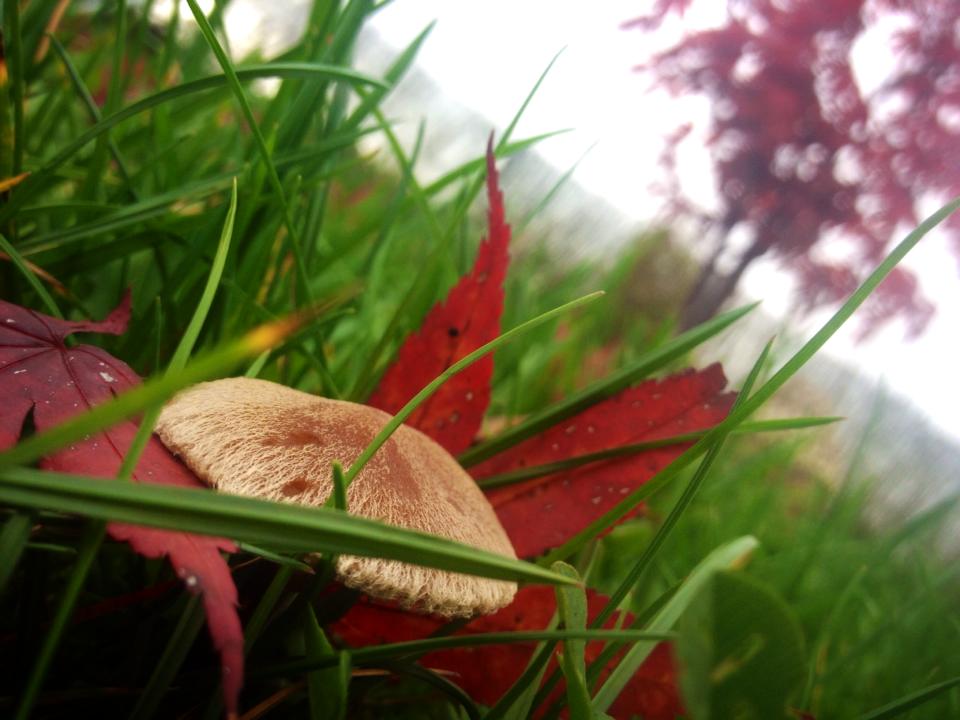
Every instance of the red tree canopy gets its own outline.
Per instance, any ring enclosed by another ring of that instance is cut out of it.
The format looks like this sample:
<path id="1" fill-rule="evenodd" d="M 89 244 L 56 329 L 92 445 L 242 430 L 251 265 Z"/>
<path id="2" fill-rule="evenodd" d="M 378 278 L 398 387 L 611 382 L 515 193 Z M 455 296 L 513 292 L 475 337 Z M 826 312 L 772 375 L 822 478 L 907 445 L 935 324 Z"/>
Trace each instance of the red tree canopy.
<path id="1" fill-rule="evenodd" d="M 711 125 L 708 142 L 713 157 L 723 209 L 709 219 L 726 239 L 735 228 L 750 239 L 736 259 L 733 272 L 702 299 L 698 320 L 712 313 L 731 291 L 748 263 L 766 253 L 774 253 L 799 279 L 802 306 L 809 309 L 840 301 L 856 284 L 858 277 L 882 257 L 888 244 L 907 227 L 917 224 L 917 202 L 929 198 L 943 199 L 960 193 L 960 53 L 958 49 L 960 4 L 952 0 L 730 0 L 725 26 L 691 33 L 640 68 L 672 93 L 699 93 L 711 99 Z M 905 318 L 911 336 L 921 333 L 934 312 L 915 278 L 902 269 L 883 285 L 867 312 L 867 331 L 897 316 Z M 896 59 L 896 71 L 869 93 L 859 86 L 851 62 L 854 43 L 879 22 L 894 28 L 890 50 Z M 683 14 L 691 0 L 658 0 L 653 13 L 627 25 L 653 31 L 670 13 Z M 669 137 L 666 164 L 669 169 L 684 131 Z M 960 223 L 953 217 L 954 247 L 960 253 Z M 680 209 L 691 209 L 681 198 L 673 198 Z M 704 275 L 717 271 L 709 262 Z"/>

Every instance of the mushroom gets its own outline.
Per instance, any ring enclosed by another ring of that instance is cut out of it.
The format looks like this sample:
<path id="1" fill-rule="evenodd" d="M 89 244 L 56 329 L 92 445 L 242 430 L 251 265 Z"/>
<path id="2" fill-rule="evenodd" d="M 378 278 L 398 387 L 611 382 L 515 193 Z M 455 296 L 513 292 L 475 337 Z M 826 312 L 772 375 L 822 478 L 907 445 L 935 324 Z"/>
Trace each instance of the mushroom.
<path id="1" fill-rule="evenodd" d="M 198 384 L 176 395 L 163 409 L 155 429 L 164 443 L 210 486 L 227 493 L 316 506 L 322 505 L 333 491 L 332 463 L 337 460 L 347 468 L 391 418 L 388 414 L 368 406 L 314 396 L 273 382 L 248 378 L 231 378 Z M 398 428 L 359 473 L 348 488 L 348 509 L 353 514 L 444 537 L 515 559 L 515 552 L 492 508 L 476 484 L 449 453 L 422 432 L 405 425 Z M 492 613 L 510 603 L 516 591 L 516 584 L 378 558 L 343 555 L 336 560 L 337 577 L 347 586 L 377 598 L 395 601 L 405 607 L 449 617 Z"/>

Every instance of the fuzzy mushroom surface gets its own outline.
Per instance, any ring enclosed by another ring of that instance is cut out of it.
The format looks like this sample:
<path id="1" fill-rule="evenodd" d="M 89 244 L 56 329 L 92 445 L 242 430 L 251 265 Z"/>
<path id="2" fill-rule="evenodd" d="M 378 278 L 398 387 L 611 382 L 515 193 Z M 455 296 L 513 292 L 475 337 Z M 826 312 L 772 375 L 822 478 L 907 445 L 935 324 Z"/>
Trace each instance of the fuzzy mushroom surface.
<path id="1" fill-rule="evenodd" d="M 324 503 L 333 491 L 332 462 L 337 461 L 347 468 L 391 418 L 387 413 L 364 405 L 319 397 L 261 379 L 231 378 L 198 384 L 178 394 L 164 408 L 155 429 L 166 446 L 212 487 L 227 493 L 316 506 Z M 367 463 L 348 488 L 348 506 L 350 513 L 447 538 L 515 559 L 515 552 L 492 508 L 476 484 L 449 453 L 422 432 L 402 424 Z M 428 568 L 394 560 L 344 555 L 337 558 L 337 576 L 345 585 L 381 599 L 393 600 L 408 608 L 449 617 L 492 613 L 510 603 L 517 589 L 515 583 Z"/>

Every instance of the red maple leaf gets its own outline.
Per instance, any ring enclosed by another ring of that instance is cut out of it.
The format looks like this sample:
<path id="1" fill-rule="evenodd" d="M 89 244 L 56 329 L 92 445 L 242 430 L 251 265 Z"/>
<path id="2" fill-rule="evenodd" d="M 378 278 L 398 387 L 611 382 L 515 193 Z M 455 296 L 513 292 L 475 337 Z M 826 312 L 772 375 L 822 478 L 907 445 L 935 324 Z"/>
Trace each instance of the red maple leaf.
<path id="1" fill-rule="evenodd" d="M 451 673 L 451 679 L 479 702 L 491 707 L 510 688 L 531 659 L 536 643 L 511 643 L 450 649 L 426 654 L 420 661 L 423 666 Z M 612 716 L 626 718 L 638 715 L 648 720 L 672 720 L 685 712 L 677 689 L 675 664 L 668 644 L 660 642 L 608 710 Z M 425 637 L 440 629 L 446 621 L 428 616 L 416 616 L 394 607 L 362 600 L 334 627 L 339 640 L 354 647 L 407 641 Z M 477 618 L 458 631 L 455 635 L 470 635 L 494 632 L 545 630 L 557 609 L 553 589 L 542 586 L 529 586 L 520 590 L 512 604 L 492 615 Z M 592 621 L 608 602 L 606 597 L 588 589 L 588 620 Z M 599 641 L 586 643 L 585 659 L 588 664 L 597 659 L 605 644 Z M 629 612 L 622 620 L 616 612 L 603 625 L 608 629 L 634 621 Z M 551 693 L 544 705 L 548 707 L 565 692 L 562 681 Z M 611 660 L 598 679 L 602 683 L 620 658 L 622 652 Z M 548 665 L 547 676 L 557 667 L 556 653 Z"/>
<path id="2" fill-rule="evenodd" d="M 36 430 L 44 431 L 140 383 L 140 378 L 129 366 L 98 347 L 87 345 L 66 346 L 65 337 L 76 332 L 97 332 L 117 335 L 125 333 L 130 314 L 130 295 L 102 322 L 77 322 L 61 320 L 0 300 L 0 398 L 5 410 L 0 414 L 0 451 L 15 444 L 30 413 Z M 237 593 L 229 567 L 219 552 L 235 552 L 235 544 L 225 539 L 111 522 L 106 529 L 113 538 L 129 543 L 138 554 L 153 558 L 166 556 L 191 593 L 201 593 L 211 636 L 221 658 L 225 703 L 228 713 L 234 716 L 243 676 L 243 635 L 236 609 Z M 127 421 L 45 457 L 40 464 L 45 469 L 114 478 L 138 429 L 134 421 Z M 173 457 L 155 436 L 151 438 L 133 473 L 133 481 L 190 487 L 204 487 L 193 474 Z"/>
<path id="3" fill-rule="evenodd" d="M 643 441 L 655 440 L 711 427 L 726 417 L 735 394 L 722 392 L 727 382 L 718 364 L 699 371 L 691 370 L 628 388 L 471 469 L 477 478 Z M 488 238 L 481 246 L 475 266 L 426 317 L 420 331 L 408 338 L 369 403 L 394 414 L 426 384 L 457 360 L 496 337 L 503 300 L 502 284 L 508 260 L 509 226 L 505 224 L 491 144 L 487 152 L 487 186 L 490 205 Z M 493 490 L 487 494 L 520 557 L 531 557 L 564 543 L 661 470 L 685 450 L 687 445 L 673 445 L 572 469 Z M 489 401 L 492 361 L 488 358 L 450 380 L 432 400 L 406 420 L 455 454 L 466 449 L 476 434 Z M 480 702 L 492 705 L 521 674 L 532 653 L 532 645 L 508 645 L 442 651 L 423 657 L 423 665 L 455 672 L 453 680 Z M 422 638 L 437 630 L 442 622 L 367 600 L 354 606 L 333 628 L 343 642 L 357 646 Z M 656 720 L 673 718 L 682 712 L 668 648 L 662 645 L 649 657 L 611 707 L 614 717 L 638 715 Z M 492 616 L 476 619 L 460 631 L 467 633 L 546 628 L 556 604 L 551 589 L 532 587 L 521 590 L 512 604 Z M 590 591 L 589 608 L 592 619 L 606 599 Z M 603 644 L 589 643 L 587 661 L 595 658 Z"/>
<path id="4" fill-rule="evenodd" d="M 445 301 L 434 306 L 425 319 L 419 331 L 408 337 L 395 360 L 366 404 L 395 415 L 414 395 L 451 365 L 499 335 L 501 313 L 503 306 L 503 284 L 509 260 L 508 251 L 510 228 L 505 221 L 502 195 L 499 189 L 491 138 L 487 152 L 489 227 L 488 237 L 481 242 L 473 269 L 454 286 Z M 490 400 L 490 386 L 493 373 L 493 357 L 488 355 L 451 379 L 415 411 L 407 422 L 429 435 L 453 454 L 466 450 L 476 435 Z"/>
<path id="5" fill-rule="evenodd" d="M 478 479 L 510 470 L 555 462 L 569 457 L 592 453 L 634 443 L 656 440 L 711 427 L 726 416 L 734 399 L 733 393 L 722 393 L 726 380 L 719 365 L 715 364 L 701 371 L 690 370 L 661 379 L 644 382 L 595 405 L 471 469 L 471 474 Z M 660 472 L 688 446 L 672 445 L 661 448 L 588 465 L 492 490 L 486 493 L 520 557 L 532 557 L 560 545 L 618 503 L 625 496 Z M 541 518 L 540 522 L 529 522 L 529 518 Z"/>

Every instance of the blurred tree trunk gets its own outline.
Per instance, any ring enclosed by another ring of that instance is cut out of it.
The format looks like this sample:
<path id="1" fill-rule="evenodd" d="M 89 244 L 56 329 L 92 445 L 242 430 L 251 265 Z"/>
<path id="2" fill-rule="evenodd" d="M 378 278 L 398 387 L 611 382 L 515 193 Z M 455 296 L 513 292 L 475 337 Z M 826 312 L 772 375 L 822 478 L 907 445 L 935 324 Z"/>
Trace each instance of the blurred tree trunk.
<path id="1" fill-rule="evenodd" d="M 703 266 L 685 302 L 680 315 L 680 330 L 685 331 L 706 321 L 716 315 L 725 302 L 732 296 L 744 272 L 751 263 L 765 253 L 766 248 L 758 242 L 754 242 L 739 258 L 733 270 L 726 274 L 720 272 L 717 266 L 724 242 Z"/>

